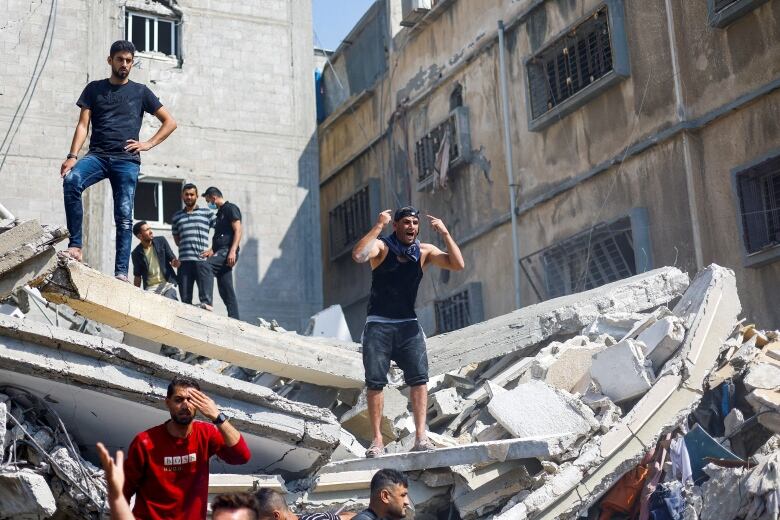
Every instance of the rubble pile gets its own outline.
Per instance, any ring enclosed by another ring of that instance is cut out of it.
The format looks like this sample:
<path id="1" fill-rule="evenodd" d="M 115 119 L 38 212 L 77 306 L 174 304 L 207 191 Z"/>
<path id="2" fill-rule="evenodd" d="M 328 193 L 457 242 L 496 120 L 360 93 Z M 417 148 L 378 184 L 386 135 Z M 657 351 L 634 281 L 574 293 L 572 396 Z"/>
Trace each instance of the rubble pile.
<path id="1" fill-rule="evenodd" d="M 0 273 L 0 296 L 17 295 L 24 282 L 36 286 L 51 305 L 66 305 L 92 323 L 158 346 L 149 353 L 114 339 L 33 322 L 28 317 L 0 317 L 0 384 L 24 388 L 26 393 L 5 392 L 7 423 L 0 474 L 0 519 L 7 504 L 25 504 L 44 518 L 55 508 L 76 519 L 98 513 L 102 490 L 98 472 L 80 456 L 95 460 L 88 448 L 100 439 L 115 447 L 125 446 L 133 434 L 165 419 L 162 403 L 166 383 L 175 373 L 194 377 L 247 437 L 253 461 L 228 475 L 226 466 L 212 463 L 211 492 L 249 490 L 266 484 L 285 491 L 296 512 L 358 510 L 368 506 L 370 478 L 381 468 L 395 468 L 408 474 L 414 518 L 509 519 L 644 518 L 765 520 L 778 518 L 780 426 L 780 333 L 739 322 L 741 308 L 733 271 L 712 264 L 691 280 L 676 268 L 665 267 L 580 293 L 537 304 L 428 340 L 430 370 L 428 424 L 435 450 L 411 452 L 415 432 L 409 406 L 409 392 L 398 369 L 391 367 L 381 423 L 387 454 L 369 460 L 363 456 L 371 438 L 359 345 L 348 341 L 300 336 L 263 320 L 256 325 L 230 319 L 127 286 L 80 263 L 51 257 L 52 241 L 41 227 L 28 226 L 30 233 L 16 232 L 6 249 L 34 266 L 20 279 Z M 112 411 L 121 406 L 133 411 L 119 416 Z M 55 414 L 67 418 L 72 437 Z M 14 419 L 30 433 L 21 436 Z M 17 270 L 10 259 L 6 274 Z M 41 244 L 26 248 L 24 240 Z"/>
<path id="2" fill-rule="evenodd" d="M 101 517 L 101 513 L 107 513 L 106 488 L 102 470 L 83 458 L 59 416 L 45 401 L 19 388 L 0 386 L 0 518 L 46 518 L 57 512 L 65 517 L 89 520 Z"/>

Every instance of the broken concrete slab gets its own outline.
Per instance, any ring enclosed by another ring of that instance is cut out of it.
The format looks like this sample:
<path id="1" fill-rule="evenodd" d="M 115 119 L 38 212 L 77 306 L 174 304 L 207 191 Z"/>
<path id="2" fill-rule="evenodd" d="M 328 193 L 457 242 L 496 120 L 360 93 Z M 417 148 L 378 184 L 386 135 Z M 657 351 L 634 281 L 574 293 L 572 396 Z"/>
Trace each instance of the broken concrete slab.
<path id="1" fill-rule="evenodd" d="M 510 434 L 517 438 L 540 437 L 554 435 L 570 436 L 575 439 L 587 434 L 600 426 L 592 411 L 578 400 L 566 392 L 554 388 L 543 382 L 534 380 L 519 385 L 514 389 L 494 397 L 488 404 L 488 411 Z"/>
<path id="2" fill-rule="evenodd" d="M 590 372 L 593 356 L 607 348 L 604 344 L 589 343 L 585 345 L 567 348 L 561 352 L 547 369 L 544 378 L 546 383 L 556 388 L 572 393 L 576 391 L 583 392 L 583 386 L 587 389 L 587 384 L 590 380 Z"/>
<path id="3" fill-rule="evenodd" d="M 534 362 L 534 357 L 525 357 L 513 363 L 488 379 L 493 384 L 499 387 L 503 387 L 509 383 L 521 377 L 526 371 L 530 369 Z M 466 397 L 468 399 L 480 403 L 491 397 L 487 387 L 482 385 Z"/>
<path id="4" fill-rule="evenodd" d="M 688 276 L 676 268 L 667 267 L 650 271 L 587 291 L 558 298 L 521 308 L 511 313 L 455 331 L 438 335 L 428 340 L 429 373 L 433 376 L 457 369 L 470 363 L 481 362 L 513 352 L 520 352 L 526 355 L 532 354 L 543 341 L 557 335 L 577 333 L 602 314 L 610 312 L 640 312 L 662 305 L 680 296 L 688 286 Z"/>
<path id="5" fill-rule="evenodd" d="M 202 389 L 213 398 L 245 436 L 253 455 L 252 461 L 237 471 L 252 473 L 278 472 L 296 474 L 313 470 L 327 459 L 339 441 L 340 426 L 330 411 L 282 398 L 267 388 L 230 378 L 105 339 L 38 323 L 0 316 L 0 381 L 23 388 L 40 397 L 47 397 L 53 408 L 72 424 L 72 431 L 81 444 L 92 447 L 98 441 L 117 446 L 127 446 L 135 433 L 165 421 L 169 415 L 163 404 L 168 383 L 175 375 L 185 375 L 198 381 Z M 224 467 L 219 463 L 213 463 L 215 470 Z M 118 416 L 116 410 L 127 411 Z"/>
<path id="6" fill-rule="evenodd" d="M 446 388 L 429 395 L 429 412 L 428 425 L 433 427 L 457 416 L 462 412 L 466 405 L 466 401 L 462 399 L 455 388 Z"/>
<path id="7" fill-rule="evenodd" d="M 384 455 L 374 458 L 348 460 L 330 463 L 322 467 L 320 474 L 348 471 L 357 471 L 390 468 L 402 471 L 409 471 L 448 467 L 455 465 L 497 462 L 531 458 L 550 458 L 561 454 L 570 443 L 569 438 L 560 435 L 546 437 L 519 439 L 510 439 L 490 442 L 469 444 L 420 452 L 412 452 Z"/>
<path id="8" fill-rule="evenodd" d="M 641 313 L 617 312 L 600 315 L 588 326 L 582 330 L 582 334 L 593 339 L 603 334 L 607 334 L 616 340 L 620 340 L 640 322 L 641 322 L 647 317 Z"/>
<path id="9" fill-rule="evenodd" d="M 780 391 L 759 388 L 746 395 L 746 399 L 758 416 L 758 422 L 771 431 L 776 433 L 780 433 Z"/>
<path id="10" fill-rule="evenodd" d="M 66 238 L 68 234 L 65 228 L 52 226 L 40 227 L 36 221 L 30 224 L 24 223 L 0 234 L 0 241 L 3 245 L 4 254 L 0 258 L 0 299 L 5 298 L 28 283 L 32 284 L 39 283 L 53 272 L 57 265 L 57 253 L 53 245 Z M 18 231 L 14 231 L 20 227 L 24 227 Z"/>
<path id="11" fill-rule="evenodd" d="M 775 390 L 780 388 L 780 366 L 770 363 L 755 363 L 750 368 L 743 380 L 744 385 L 749 392 L 755 389 Z"/>
<path id="12" fill-rule="evenodd" d="M 45 478 L 29 469 L 25 469 L 18 471 L 0 472 L 0 518 L 27 520 L 36 520 L 40 518 L 48 518 L 56 512 L 57 508 L 53 494 Z"/>
<path id="13" fill-rule="evenodd" d="M 222 316 L 133 287 L 77 262 L 62 260 L 49 280 L 40 287 L 42 295 L 50 301 L 67 304 L 82 315 L 131 334 L 211 358 L 229 362 L 239 366 L 319 385 L 346 388 L 358 388 L 364 385 L 362 357 L 350 347 L 338 348 L 339 341 L 301 336 L 294 333 L 281 333 Z"/>
<path id="14" fill-rule="evenodd" d="M 467 520 L 484 517 L 491 512 L 497 509 L 504 500 L 532 486 L 533 481 L 527 469 L 523 465 L 512 464 L 510 468 L 504 465 L 505 471 L 497 471 L 495 477 L 478 486 L 471 488 L 463 484 L 456 484 L 453 490 L 454 503 L 462 519 Z"/>
<path id="15" fill-rule="evenodd" d="M 210 495 L 215 494 L 227 493 L 248 492 L 255 491 L 260 488 L 269 488 L 281 492 L 286 493 L 285 483 L 279 475 L 251 475 L 223 473 L 212 473 L 209 477 L 209 482 L 208 491 Z"/>
<path id="16" fill-rule="evenodd" d="M 657 321 L 638 335 L 637 340 L 645 345 L 644 356 L 650 360 L 654 371 L 659 371 L 667 360 L 673 355 L 683 342 L 685 334 L 685 329 L 680 319 L 673 316 L 668 316 Z"/>
<path id="17" fill-rule="evenodd" d="M 626 339 L 597 353 L 593 357 L 590 373 L 593 381 L 599 385 L 602 393 L 610 398 L 613 402 L 618 403 L 639 397 L 651 388 L 654 376 L 650 367 L 646 366 L 643 352 L 644 345 L 634 340 Z"/>
<path id="18" fill-rule="evenodd" d="M 581 454 L 565 475 L 560 472 L 547 483 L 556 488 L 543 496 L 535 491 L 536 499 L 524 498 L 506 509 L 497 519 L 505 520 L 522 518 L 533 513 L 535 519 L 553 520 L 562 516 L 574 516 L 578 511 L 586 509 L 621 477 L 641 460 L 649 446 L 656 444 L 659 438 L 673 428 L 687 416 L 687 412 L 700 400 L 703 383 L 708 372 L 715 366 L 721 348 L 733 330 L 741 309 L 733 271 L 713 264 L 700 272 L 675 308 L 673 313 L 683 318 L 688 331 L 682 348 L 669 362 L 652 388 L 608 433 L 582 448 Z"/>
<path id="19" fill-rule="evenodd" d="M 407 412 L 408 399 L 394 387 L 386 386 L 383 392 L 384 404 L 382 417 L 380 423 L 380 428 L 385 443 L 395 441 L 398 434 L 395 424 L 396 419 Z M 373 440 L 373 432 L 369 420 L 366 390 L 364 389 L 359 396 L 357 404 L 340 418 L 341 426 L 357 437 L 369 442 Z"/>

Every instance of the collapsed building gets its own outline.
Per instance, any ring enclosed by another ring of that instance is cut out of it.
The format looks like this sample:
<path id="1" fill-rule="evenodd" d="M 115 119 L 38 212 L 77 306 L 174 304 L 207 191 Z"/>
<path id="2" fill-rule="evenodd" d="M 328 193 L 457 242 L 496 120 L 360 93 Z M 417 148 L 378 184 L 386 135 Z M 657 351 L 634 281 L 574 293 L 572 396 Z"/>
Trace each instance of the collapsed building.
<path id="1" fill-rule="evenodd" d="M 163 402 L 167 382 L 178 373 L 195 378 L 245 436 L 253 455 L 249 465 L 229 468 L 216 459 L 211 464 L 210 493 L 272 487 L 284 491 L 297 511 L 358 510 L 368 505 L 370 477 L 380 468 L 396 468 L 409 475 L 414 518 L 515 519 L 597 518 L 665 511 L 659 518 L 714 519 L 777 519 L 780 489 L 780 334 L 744 322 L 734 272 L 713 264 L 692 278 L 669 266 L 596 288 L 541 303 L 428 340 L 430 368 L 428 423 L 436 451 L 409 452 L 415 431 L 407 405 L 407 390 L 392 372 L 381 425 L 389 453 L 369 460 L 363 455 L 370 436 L 359 344 L 297 335 L 263 321 L 256 325 L 230 319 L 137 289 L 57 254 L 53 246 L 67 234 L 37 222 L 0 222 L 0 296 L 10 303 L 0 325 L 0 518 L 96 518 L 105 513 L 105 487 L 93 447 L 100 440 L 112 449 L 126 448 L 134 434 L 166 419 Z M 35 320 L 34 306 L 44 313 L 54 308 L 48 323 Z"/>

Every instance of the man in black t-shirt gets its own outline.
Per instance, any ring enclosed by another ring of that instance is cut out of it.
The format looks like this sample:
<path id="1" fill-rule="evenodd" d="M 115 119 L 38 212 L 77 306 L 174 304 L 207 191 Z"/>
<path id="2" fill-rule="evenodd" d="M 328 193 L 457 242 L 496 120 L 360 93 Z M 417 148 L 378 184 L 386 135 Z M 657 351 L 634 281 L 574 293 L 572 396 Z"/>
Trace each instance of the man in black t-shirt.
<path id="1" fill-rule="evenodd" d="M 119 279 L 129 282 L 127 275 L 130 253 L 134 198 L 140 167 L 140 152 L 147 151 L 164 141 L 176 128 L 176 122 L 159 100 L 146 86 L 129 80 L 129 74 L 133 66 L 135 48 L 131 42 L 120 40 L 112 44 L 108 60 L 112 75 L 107 79 L 92 81 L 86 86 L 77 103 L 81 110 L 69 153 L 62 164 L 60 174 L 63 179 L 64 202 L 69 236 L 68 254 L 79 262 L 82 258 L 82 225 L 83 217 L 82 194 L 85 189 L 105 179 L 109 180 L 112 189 L 116 230 L 116 252 L 114 274 Z M 144 112 L 152 114 L 163 124 L 148 141 L 138 141 Z M 92 129 L 88 153 L 77 162 L 77 155 L 85 142 L 90 125 Z"/>
<path id="2" fill-rule="evenodd" d="M 207 259 L 215 276 L 220 296 L 225 304 L 229 317 L 239 319 L 237 299 L 233 285 L 232 270 L 238 259 L 240 238 L 242 233 L 240 209 L 236 205 L 225 200 L 220 190 L 215 187 L 209 187 L 203 195 L 212 210 L 217 210 L 211 249 L 204 251 L 201 256 Z"/>
<path id="3" fill-rule="evenodd" d="M 351 512 L 341 513 L 324 512 L 308 513 L 297 515 L 290 510 L 282 493 L 270 488 L 261 488 L 255 492 L 255 497 L 257 505 L 257 514 L 258 520 L 351 520 L 356 514 Z"/>

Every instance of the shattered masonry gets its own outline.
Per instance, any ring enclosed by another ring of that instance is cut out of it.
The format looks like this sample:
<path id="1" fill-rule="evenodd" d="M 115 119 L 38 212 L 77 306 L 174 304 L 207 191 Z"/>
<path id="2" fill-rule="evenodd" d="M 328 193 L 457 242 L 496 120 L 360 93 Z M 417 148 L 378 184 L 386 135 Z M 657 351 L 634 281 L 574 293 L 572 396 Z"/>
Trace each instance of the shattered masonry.
<path id="1" fill-rule="evenodd" d="M 0 287 L 16 306 L 0 323 L 0 517 L 28 515 L 44 518 L 57 512 L 71 518 L 96 518 L 105 506 L 105 488 L 91 448 L 98 439 L 114 446 L 126 446 L 133 433 L 165 419 L 162 404 L 168 379 L 182 373 L 196 378 L 245 435 L 254 457 L 237 475 L 219 463 L 212 463 L 211 493 L 270 486 L 286 492 L 297 511 L 358 510 L 367 505 L 369 480 L 379 468 L 396 468 L 408 473 L 415 518 L 573 519 L 584 513 L 610 510 L 612 494 L 636 468 L 644 468 L 649 447 L 661 454 L 672 437 L 690 444 L 691 468 L 699 480 L 686 484 L 672 477 L 671 465 L 655 489 L 677 494 L 686 519 L 776 518 L 780 433 L 780 334 L 739 322 L 741 306 L 733 272 L 712 264 L 691 281 L 676 268 L 663 268 L 581 293 L 534 305 L 430 340 L 429 423 L 436 451 L 408 453 L 415 434 L 404 386 L 388 387 L 382 425 L 389 453 L 371 460 L 363 457 L 369 434 L 359 350 L 355 344 L 294 334 L 263 322 L 258 326 L 234 321 L 124 285 L 81 264 L 57 257 L 52 247 L 64 234 L 31 221 L 0 226 Z M 36 321 L 36 307 L 46 316 L 45 300 L 66 305 L 76 312 L 57 324 Z M 717 449 L 720 457 L 708 464 L 697 458 L 699 449 Z M 728 413 L 716 411 L 727 395 Z M 642 491 L 650 498 L 649 478 Z M 146 350 L 122 342 L 142 343 Z"/>

